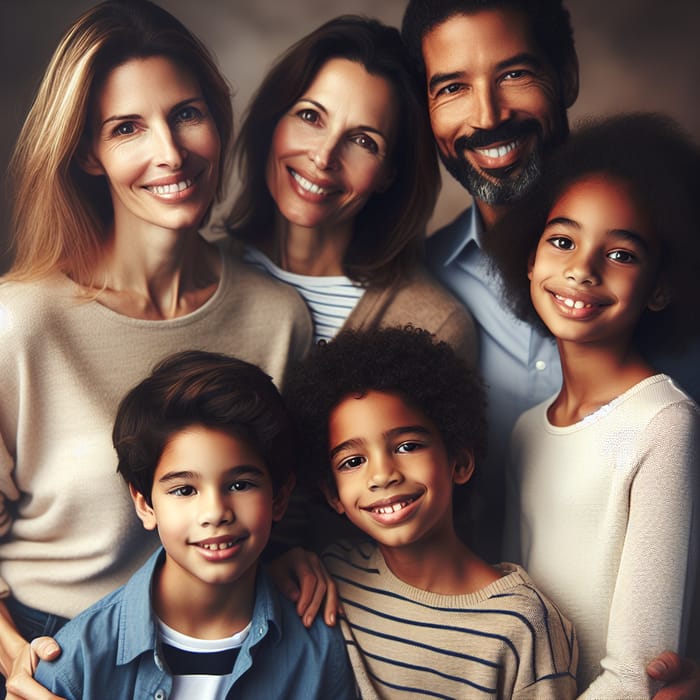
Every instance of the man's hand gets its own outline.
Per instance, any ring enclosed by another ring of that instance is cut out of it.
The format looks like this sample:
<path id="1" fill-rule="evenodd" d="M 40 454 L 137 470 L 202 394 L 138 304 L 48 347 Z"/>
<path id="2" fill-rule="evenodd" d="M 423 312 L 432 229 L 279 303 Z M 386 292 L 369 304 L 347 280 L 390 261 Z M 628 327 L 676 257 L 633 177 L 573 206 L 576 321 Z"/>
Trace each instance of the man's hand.
<path id="1" fill-rule="evenodd" d="M 646 670 L 650 677 L 668 684 L 654 696 L 653 700 L 700 700 L 700 667 L 692 659 L 684 658 L 673 652 L 665 651 L 646 665 Z"/>

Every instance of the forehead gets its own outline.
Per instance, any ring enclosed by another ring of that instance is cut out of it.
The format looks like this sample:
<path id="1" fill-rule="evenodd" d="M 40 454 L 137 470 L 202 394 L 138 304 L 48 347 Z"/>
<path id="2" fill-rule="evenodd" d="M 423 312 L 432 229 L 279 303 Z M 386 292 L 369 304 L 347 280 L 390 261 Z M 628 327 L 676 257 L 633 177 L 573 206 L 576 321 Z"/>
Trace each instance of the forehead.
<path id="1" fill-rule="evenodd" d="M 370 73 L 361 63 L 343 58 L 331 58 L 323 64 L 300 99 L 310 98 L 318 102 L 331 114 L 338 113 L 359 124 L 365 124 L 377 127 L 386 132 L 393 126 L 397 110 L 397 98 L 392 83 L 383 76 Z"/>
<path id="2" fill-rule="evenodd" d="M 329 420 L 329 433 L 339 441 L 350 437 L 359 438 L 385 432 L 394 428 L 419 425 L 430 430 L 434 429 L 432 422 L 422 411 L 412 405 L 398 394 L 372 390 L 360 396 L 350 395 L 341 400 L 331 412 Z"/>
<path id="3" fill-rule="evenodd" d="M 533 38 L 525 14 L 515 8 L 496 8 L 468 14 L 455 14 L 425 34 L 422 41 L 422 49 L 428 80 L 436 73 L 470 72 L 488 71 L 520 54 L 528 54 L 544 61 L 543 55 Z"/>
<path id="4" fill-rule="evenodd" d="M 619 229 L 634 231 L 645 239 L 652 240 L 656 238 L 652 225 L 644 206 L 630 182 L 612 175 L 594 173 L 585 176 L 566 186 L 554 203 L 548 218 L 564 217 L 572 219 L 586 225 L 592 229 L 604 231 Z"/>
<path id="5" fill-rule="evenodd" d="M 166 96 L 170 99 L 178 99 L 181 95 L 189 97 L 196 96 L 201 90 L 194 72 L 166 56 L 150 56 L 143 58 L 133 58 L 111 69 L 100 83 L 94 86 L 94 94 L 96 107 L 102 110 L 119 109 L 122 105 L 126 108 L 130 104 L 141 100 L 145 103 L 158 100 Z"/>

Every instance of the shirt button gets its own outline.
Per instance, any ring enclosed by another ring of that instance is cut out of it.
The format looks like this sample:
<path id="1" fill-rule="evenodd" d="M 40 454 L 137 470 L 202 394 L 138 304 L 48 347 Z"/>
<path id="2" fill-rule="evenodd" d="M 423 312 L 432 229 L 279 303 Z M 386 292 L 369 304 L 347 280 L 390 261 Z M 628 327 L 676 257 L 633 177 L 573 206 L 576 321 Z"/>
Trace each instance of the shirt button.
<path id="1" fill-rule="evenodd" d="M 154 697 L 155 700 L 165 700 L 166 696 L 166 692 L 162 689 L 158 689 L 155 694 Z"/>
<path id="2" fill-rule="evenodd" d="M 539 371 L 542 371 L 546 369 L 546 362 L 542 360 L 538 360 L 535 364 L 535 368 Z"/>

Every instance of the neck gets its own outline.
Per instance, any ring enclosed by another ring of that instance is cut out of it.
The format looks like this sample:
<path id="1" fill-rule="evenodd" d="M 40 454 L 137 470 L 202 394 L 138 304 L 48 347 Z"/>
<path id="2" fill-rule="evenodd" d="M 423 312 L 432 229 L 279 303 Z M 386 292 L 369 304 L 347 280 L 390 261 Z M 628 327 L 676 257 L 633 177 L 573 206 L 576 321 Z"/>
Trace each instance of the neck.
<path id="1" fill-rule="evenodd" d="M 292 273 L 314 276 L 330 276 L 343 275 L 343 262 L 353 234 L 352 222 L 341 226 L 308 228 L 296 225 L 278 217 L 274 239 L 264 252 L 281 268 Z"/>
<path id="2" fill-rule="evenodd" d="M 478 210 L 482 219 L 484 227 L 484 231 L 488 231 L 506 214 L 509 209 L 508 205 L 491 205 L 484 202 L 482 200 L 474 199 L 474 203 Z"/>
<path id="3" fill-rule="evenodd" d="M 205 241 L 196 231 L 186 233 L 160 230 L 143 233 L 138 236 L 114 235 L 103 256 L 99 271 L 103 285 L 97 297 L 100 302 L 118 312 L 131 317 L 158 320 L 173 318 L 190 313 L 204 303 L 215 292 L 220 275 L 220 261 L 217 249 Z"/>
<path id="4" fill-rule="evenodd" d="M 574 424 L 600 408 L 643 380 L 657 373 L 629 344 L 615 348 L 603 345 L 573 343 L 557 340 L 561 361 L 563 381 L 560 393 L 549 410 L 549 419 L 553 424 L 562 426 Z"/>
<path id="5" fill-rule="evenodd" d="M 400 547 L 379 546 L 387 565 L 394 575 L 406 584 L 422 590 L 444 595 L 460 595 L 472 593 L 482 589 L 500 577 L 500 572 L 479 559 L 472 551 L 463 544 L 452 530 L 451 535 L 432 538 L 428 541 Z"/>
<path id="6" fill-rule="evenodd" d="M 166 558 L 166 562 L 156 575 L 152 592 L 152 604 L 157 615 L 168 626 L 184 634 L 200 639 L 220 639 L 231 636 L 244 629 L 252 618 L 255 599 L 255 584 L 257 568 L 254 566 L 235 582 L 224 584 L 210 584 L 189 576 L 183 576 L 181 571 L 173 574 L 169 566 L 170 562 Z"/>

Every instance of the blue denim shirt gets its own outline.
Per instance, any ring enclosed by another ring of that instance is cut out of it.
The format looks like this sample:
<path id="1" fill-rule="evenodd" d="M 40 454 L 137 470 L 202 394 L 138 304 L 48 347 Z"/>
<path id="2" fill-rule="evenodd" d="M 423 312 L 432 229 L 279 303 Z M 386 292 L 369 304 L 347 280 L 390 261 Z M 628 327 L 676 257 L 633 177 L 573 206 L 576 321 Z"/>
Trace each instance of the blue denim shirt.
<path id="1" fill-rule="evenodd" d="M 69 622 L 55 637 L 63 650 L 55 662 L 40 662 L 35 675 L 37 681 L 61 697 L 88 700 L 168 700 L 172 687 L 172 678 L 159 653 L 158 635 L 150 599 L 150 589 L 154 571 L 163 553 L 161 548 L 131 578 L 126 584 L 101 600 Z M 267 700 L 286 698 L 298 700 L 356 698 L 355 684 L 339 628 L 328 628 L 319 618 L 309 630 L 303 626 L 292 604 L 278 593 L 261 567 L 257 576 L 255 601 L 250 632 L 240 651 L 228 680 L 228 699 Z"/>

